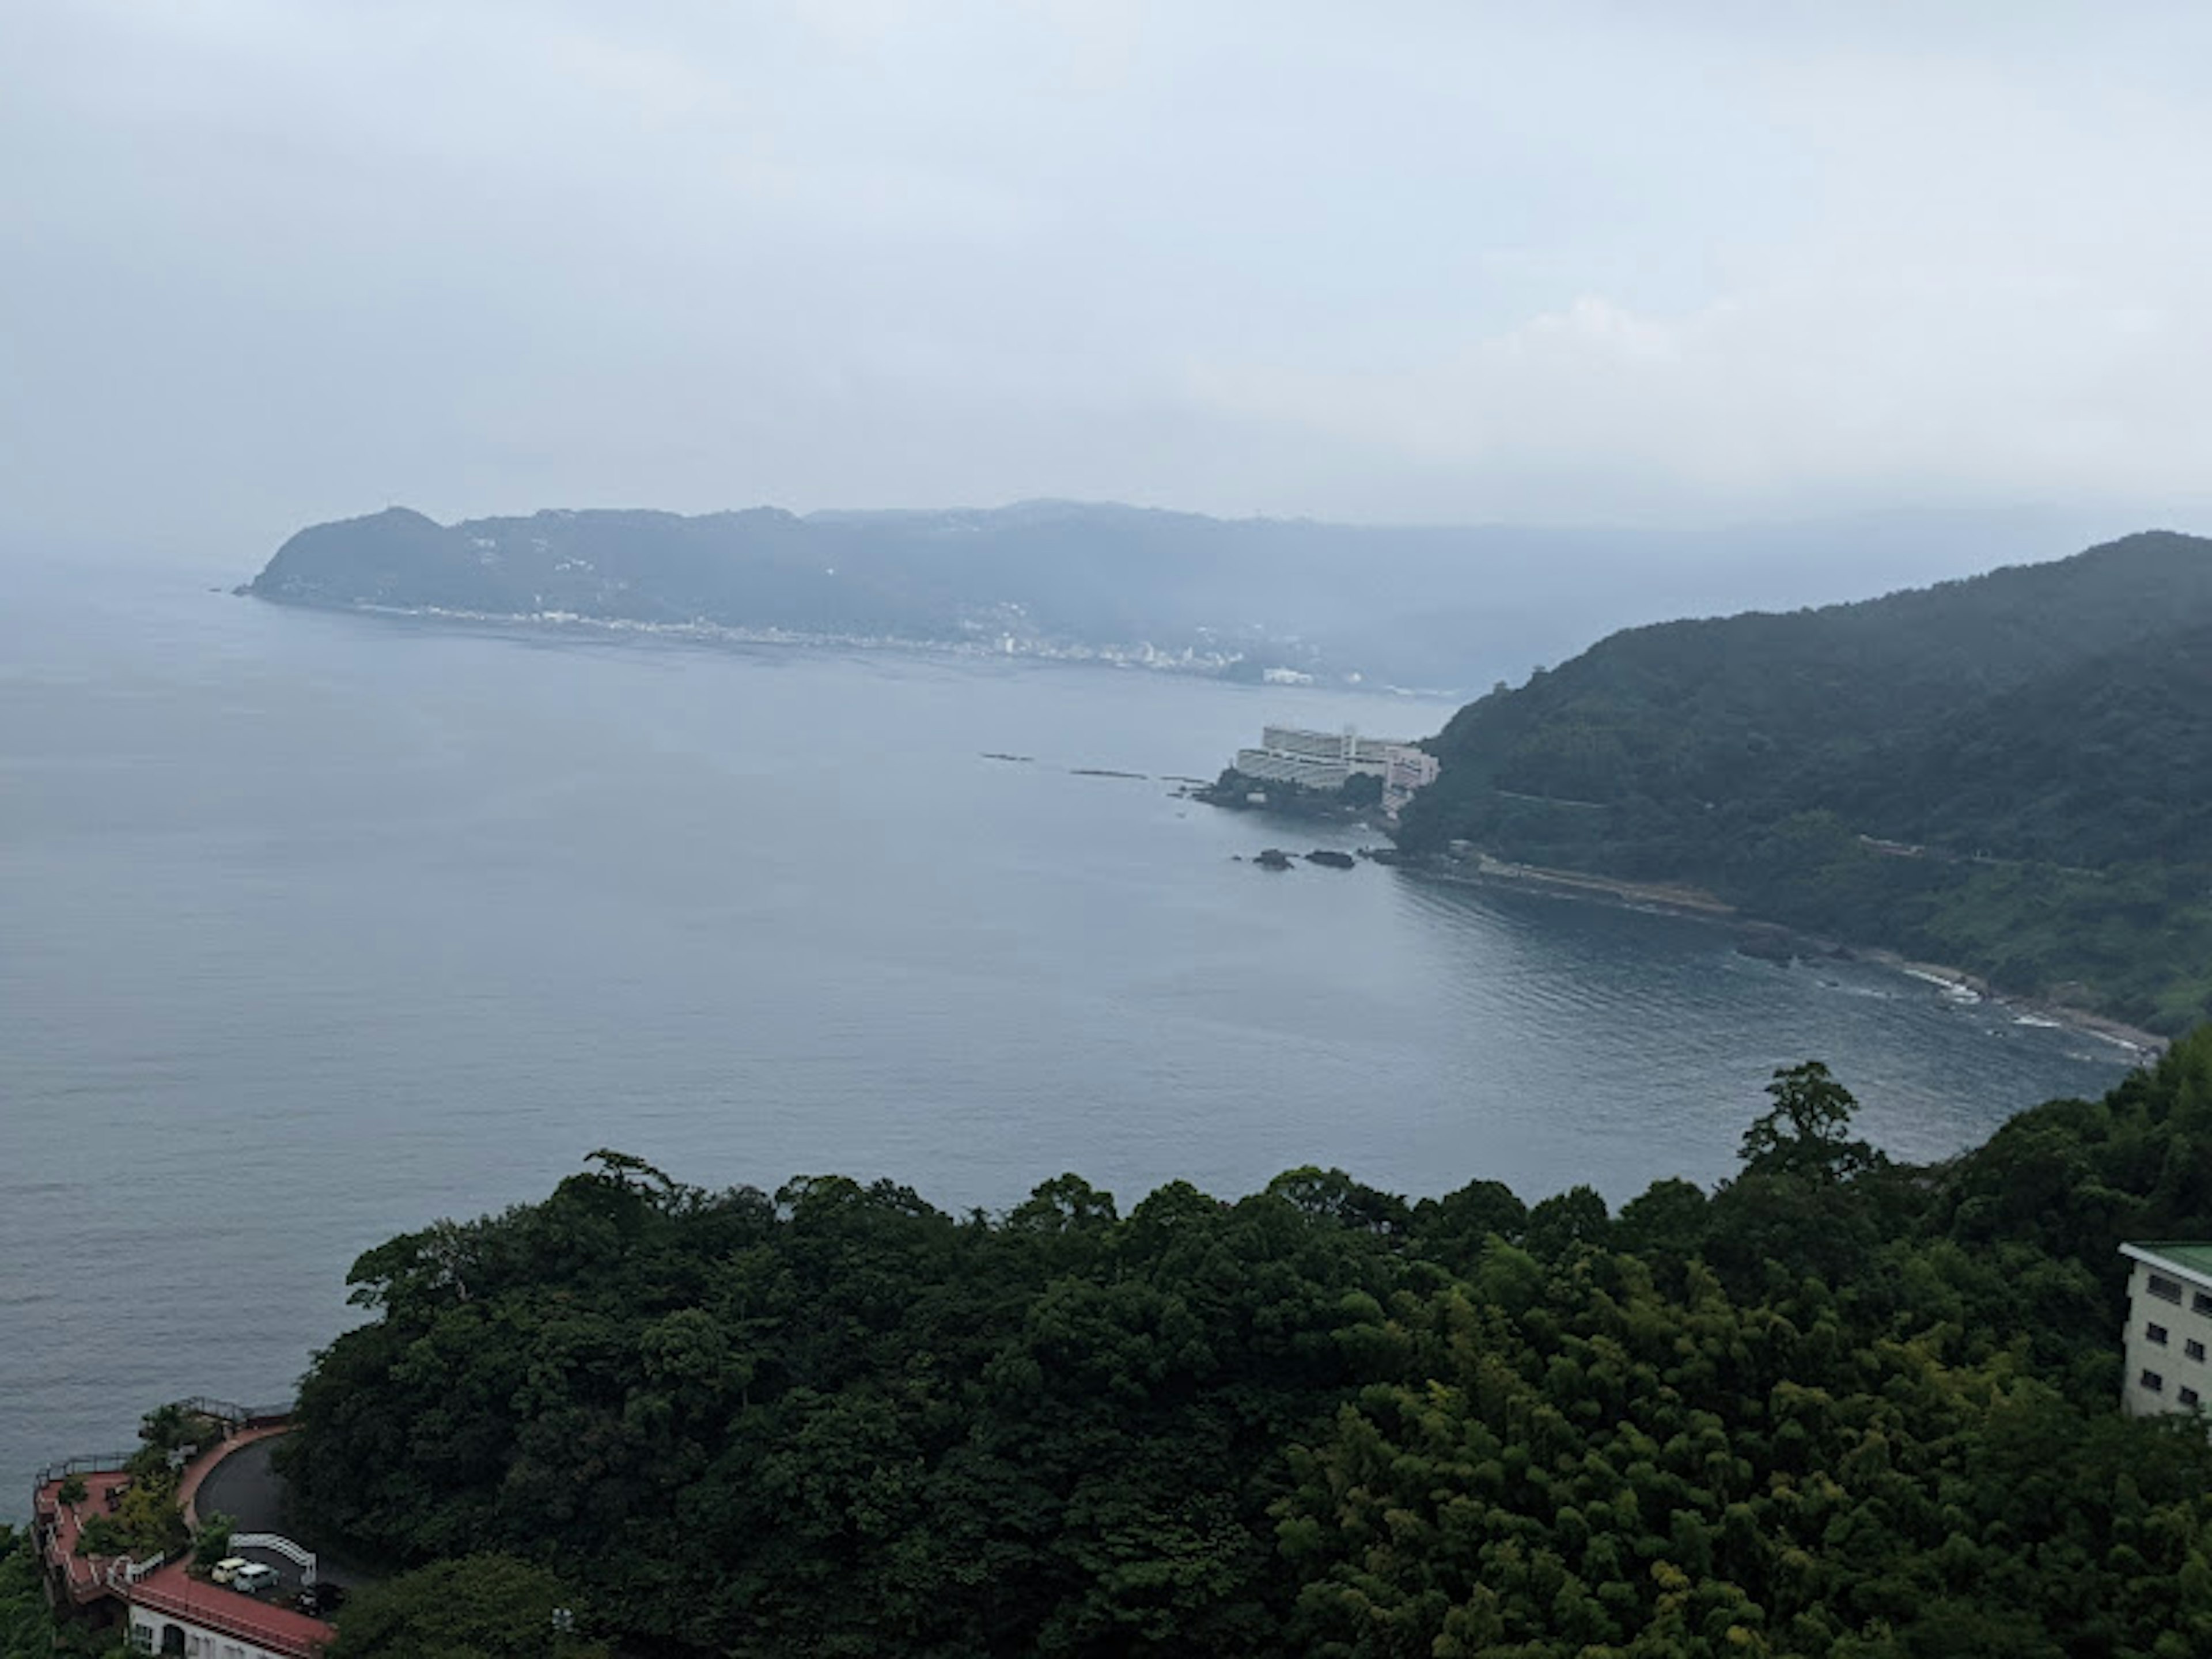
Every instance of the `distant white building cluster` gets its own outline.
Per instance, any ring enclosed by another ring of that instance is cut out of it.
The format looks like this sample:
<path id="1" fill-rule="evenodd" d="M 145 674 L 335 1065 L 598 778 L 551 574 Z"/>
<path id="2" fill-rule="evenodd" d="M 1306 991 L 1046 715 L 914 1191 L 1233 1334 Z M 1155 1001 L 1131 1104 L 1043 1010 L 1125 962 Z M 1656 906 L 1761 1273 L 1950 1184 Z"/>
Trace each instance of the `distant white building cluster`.
<path id="1" fill-rule="evenodd" d="M 1269 725 L 1263 728 L 1261 746 L 1237 750 L 1235 770 L 1249 779 L 1295 784 L 1318 791 L 1336 791 L 1355 775 L 1372 775 L 1382 780 L 1384 811 L 1394 813 L 1419 789 L 1435 780 L 1440 765 L 1435 757 L 1409 742 L 1359 737 L 1353 726 L 1331 732 Z"/>

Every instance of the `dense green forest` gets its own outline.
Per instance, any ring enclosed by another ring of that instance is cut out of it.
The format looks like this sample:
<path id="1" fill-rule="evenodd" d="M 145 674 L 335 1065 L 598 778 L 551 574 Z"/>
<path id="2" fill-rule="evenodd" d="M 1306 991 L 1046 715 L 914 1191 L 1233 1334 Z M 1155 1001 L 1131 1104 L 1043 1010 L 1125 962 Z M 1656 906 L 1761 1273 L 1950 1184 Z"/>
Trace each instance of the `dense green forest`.
<path id="1" fill-rule="evenodd" d="M 54 1619 L 42 1584 L 35 1542 L 32 1532 L 0 1525 L 0 1659 L 57 1659 L 57 1656 L 106 1656 L 115 1650 L 111 1643 L 80 1625 L 64 1624 Z"/>
<path id="2" fill-rule="evenodd" d="M 31 1655 L 45 1656 L 52 1647 L 54 1629 L 40 1580 L 35 1549 L 31 1534 L 0 1527 L 0 1659 L 28 1659 Z"/>
<path id="3" fill-rule="evenodd" d="M 809 1177 L 777 1192 L 697 1190 L 611 1152 L 538 1204 L 402 1237 L 362 1256 L 351 1277 L 369 1319 L 315 1358 L 288 1458 L 307 1517 L 398 1567 L 499 1551 L 576 1586 L 590 1635 L 635 1654 L 1514 1656 L 1514 1659 L 1662 1659 L 1757 1654 L 1841 1659 L 2174 1659 L 2212 1650 L 2212 1446 L 2195 1419 L 2130 1420 L 2118 1411 L 2124 1237 L 2212 1237 L 2212 1032 L 2096 1100 L 2050 1103 L 1947 1164 L 1903 1167 L 1850 1137 L 1850 1096 L 1815 1063 L 1777 1075 L 1734 1177 L 1713 1191 L 1664 1180 L 1614 1212 L 1587 1188 L 1528 1205 L 1492 1181 L 1411 1204 L 1328 1170 L 1299 1170 L 1233 1203 L 1173 1183 L 1128 1209 L 1071 1175 L 1001 1216 L 945 1214 L 897 1185 Z"/>
<path id="4" fill-rule="evenodd" d="M 1434 742 L 1443 775 L 1407 809 L 1400 841 L 1408 851 L 1433 853 L 1460 838 L 1508 859 L 1642 878 L 1694 881 L 1763 918 L 1954 963 L 2025 994 L 2053 995 L 2170 1033 L 2212 1014 L 2212 541 L 2147 533 L 2060 561 L 1826 610 L 1665 624 L 1614 635 L 1567 664 L 1463 708 Z"/>

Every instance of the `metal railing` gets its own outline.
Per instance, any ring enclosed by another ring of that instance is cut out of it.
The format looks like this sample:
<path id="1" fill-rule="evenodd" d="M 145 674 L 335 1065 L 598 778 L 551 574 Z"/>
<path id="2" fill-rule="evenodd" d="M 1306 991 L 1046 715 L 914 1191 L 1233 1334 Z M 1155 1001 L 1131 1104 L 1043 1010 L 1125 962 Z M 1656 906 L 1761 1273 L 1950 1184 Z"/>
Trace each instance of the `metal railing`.
<path id="1" fill-rule="evenodd" d="M 196 1396 L 171 1403 L 185 1414 L 208 1418 L 243 1427 L 289 1417 L 294 1409 L 291 1401 L 276 1405 L 248 1406 L 205 1396 Z"/>
<path id="2" fill-rule="evenodd" d="M 301 1568 L 301 1583 L 312 1588 L 317 1582 L 317 1558 L 314 1553 L 281 1535 L 264 1533 L 238 1533 L 232 1535 L 228 1543 L 233 1552 L 251 1548 L 265 1550 L 289 1559 Z"/>
<path id="3" fill-rule="evenodd" d="M 171 1557 L 158 1553 L 139 1561 L 131 1561 L 123 1558 L 113 1558 L 109 1560 L 105 1575 L 105 1582 L 110 1589 L 128 1588 L 164 1565 Z"/>
<path id="4" fill-rule="evenodd" d="M 125 1468 L 138 1449 L 129 1451 L 70 1457 L 43 1467 L 35 1477 L 34 1490 L 74 1474 L 119 1471 Z"/>
<path id="5" fill-rule="evenodd" d="M 172 1402 L 170 1406 L 187 1415 L 203 1417 L 239 1427 L 247 1427 L 288 1419 L 295 1410 L 292 1401 L 252 1407 L 206 1396 L 195 1396 Z M 118 1469 L 144 1449 L 143 1445 L 124 1451 L 70 1457 L 42 1466 L 36 1476 L 35 1486 L 42 1486 L 75 1473 Z"/>
<path id="6" fill-rule="evenodd" d="M 206 1597 L 178 1593 L 165 1587 L 148 1587 L 135 1591 L 131 1604 L 155 1613 L 169 1614 L 222 1635 L 293 1659 L 313 1659 L 322 1644 L 316 1638 L 281 1632 L 264 1623 L 234 1614 L 217 1598 L 228 1594 L 219 1590 Z"/>

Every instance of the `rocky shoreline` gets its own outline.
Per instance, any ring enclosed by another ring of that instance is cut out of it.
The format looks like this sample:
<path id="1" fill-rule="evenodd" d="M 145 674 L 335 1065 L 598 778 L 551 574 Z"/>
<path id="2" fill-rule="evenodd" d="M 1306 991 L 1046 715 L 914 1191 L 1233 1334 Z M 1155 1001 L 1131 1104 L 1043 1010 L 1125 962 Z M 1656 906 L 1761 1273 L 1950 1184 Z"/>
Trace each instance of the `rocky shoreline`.
<path id="1" fill-rule="evenodd" d="M 2012 992 L 1957 967 L 1919 962 L 1884 948 L 1851 946 L 1742 915 L 1710 892 L 1683 885 L 1647 883 L 1516 864 L 1479 854 L 1470 859 L 1423 858 L 1383 849 L 1366 852 L 1364 856 L 1427 881 L 1471 886 L 1499 886 L 1688 918 L 1731 927 L 1741 953 L 1771 961 L 1852 959 L 1870 963 L 1927 982 L 1945 994 L 1996 1004 L 2029 1023 L 2041 1023 L 2098 1039 L 2122 1050 L 2136 1064 L 2153 1064 L 2166 1053 L 2170 1039 L 2072 1004 Z"/>
<path id="2" fill-rule="evenodd" d="M 2172 1039 L 2063 1001 L 2032 997 L 2011 992 L 1954 966 L 1917 962 L 1882 948 L 1865 948 L 1854 952 L 1858 957 L 1935 985 L 1948 994 L 1963 994 L 1994 1003 L 2035 1023 L 2044 1023 L 2098 1038 L 2131 1053 L 2147 1065 L 2163 1056 Z"/>

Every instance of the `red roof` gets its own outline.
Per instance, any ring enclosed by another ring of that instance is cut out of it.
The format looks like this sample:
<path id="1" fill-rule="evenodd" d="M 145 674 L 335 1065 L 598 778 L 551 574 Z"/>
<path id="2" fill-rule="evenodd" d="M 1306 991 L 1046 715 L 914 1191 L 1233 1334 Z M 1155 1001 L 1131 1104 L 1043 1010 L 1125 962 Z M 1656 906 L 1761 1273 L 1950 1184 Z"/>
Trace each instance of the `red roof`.
<path id="1" fill-rule="evenodd" d="M 295 1610 L 191 1577 L 181 1560 L 159 1569 L 131 1587 L 126 1595 L 133 1606 L 178 1619 L 299 1659 L 309 1659 L 336 1637 L 334 1626 Z"/>
<path id="2" fill-rule="evenodd" d="M 58 1478 L 39 1487 L 34 1495 L 34 1510 L 47 1568 L 60 1572 L 72 1601 L 83 1602 L 109 1593 L 108 1568 L 121 1558 L 77 1555 L 76 1548 L 85 1519 L 109 1515 L 108 1497 L 112 1491 L 129 1485 L 131 1476 L 121 1469 L 80 1472 L 76 1477 L 84 1482 L 88 1497 L 79 1504 L 64 1504 L 58 1497 L 64 1481 Z"/>
<path id="3" fill-rule="evenodd" d="M 296 1611 L 192 1577 L 181 1559 L 155 1569 L 131 1585 L 124 1581 L 124 1558 L 76 1554 L 84 1520 L 108 1513 L 108 1493 L 129 1483 L 129 1474 L 118 1469 L 80 1472 L 88 1492 L 82 1504 L 70 1506 L 59 1502 L 60 1480 L 48 1481 L 34 1493 L 34 1509 L 46 1565 L 62 1575 L 72 1601 L 84 1602 L 105 1595 L 120 1595 L 133 1604 L 296 1659 L 311 1659 L 336 1636 L 333 1626 Z"/>

